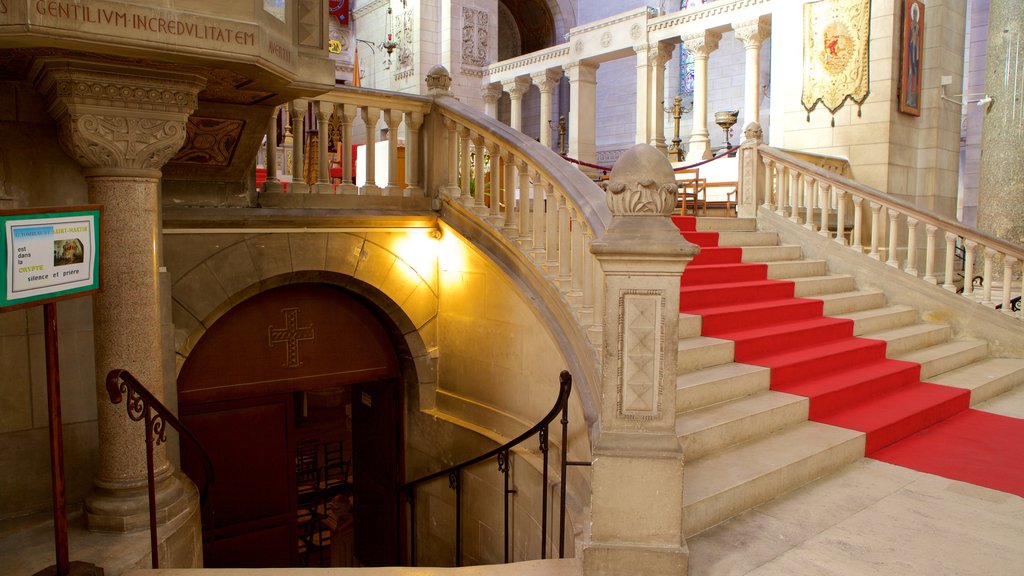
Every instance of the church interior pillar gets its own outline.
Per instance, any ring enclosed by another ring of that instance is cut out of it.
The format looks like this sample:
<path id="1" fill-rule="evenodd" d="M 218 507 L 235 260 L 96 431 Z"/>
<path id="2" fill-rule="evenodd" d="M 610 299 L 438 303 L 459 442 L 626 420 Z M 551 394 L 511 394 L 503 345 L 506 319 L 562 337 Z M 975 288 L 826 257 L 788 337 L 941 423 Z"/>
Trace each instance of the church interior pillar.
<path id="1" fill-rule="evenodd" d="M 315 185 L 314 192 L 322 194 L 332 194 L 334 191 L 330 181 L 330 176 L 328 158 L 328 142 L 329 138 L 328 134 L 329 122 L 334 105 L 329 102 L 319 101 L 315 103 L 315 111 L 318 123 L 318 145 L 317 149 L 318 157 L 318 180 Z"/>
<path id="2" fill-rule="evenodd" d="M 550 149 L 552 145 L 552 97 L 555 86 L 556 87 L 561 76 L 561 71 L 557 69 L 550 69 L 532 76 L 532 82 L 537 85 L 540 92 L 540 119 L 539 140 L 541 144 Z"/>
<path id="3" fill-rule="evenodd" d="M 651 51 L 648 44 L 641 44 L 633 47 L 636 55 L 636 125 L 635 144 L 648 143 L 650 139 L 651 111 L 650 81 L 651 77 L 649 55 Z"/>
<path id="4" fill-rule="evenodd" d="M 665 116 L 664 96 L 665 90 L 665 65 L 671 58 L 674 47 L 671 43 L 660 42 L 651 47 L 649 59 L 650 63 L 650 111 L 649 122 L 650 144 L 667 154 L 667 147 L 664 136 Z"/>
<path id="5" fill-rule="evenodd" d="M 531 81 L 529 77 L 517 77 L 512 81 L 503 83 L 502 86 L 504 91 L 509 93 L 511 110 L 510 117 L 510 124 L 511 128 L 522 131 L 522 101 L 523 97 L 530 87 Z"/>
<path id="6" fill-rule="evenodd" d="M 694 61 L 694 80 L 693 125 L 686 160 L 688 162 L 694 162 L 711 157 L 710 142 L 707 121 L 707 64 L 710 53 L 717 49 L 721 34 L 713 31 L 706 31 L 683 38 L 684 47 L 692 53 Z"/>
<path id="7" fill-rule="evenodd" d="M 497 107 L 502 91 L 501 85 L 497 83 L 484 86 L 481 90 L 481 96 L 483 99 L 485 106 L 485 114 L 492 118 L 497 118 Z"/>
<path id="8" fill-rule="evenodd" d="M 733 25 L 736 38 L 742 42 L 745 48 L 744 104 L 742 112 L 743 118 L 740 125 L 744 127 L 754 122 L 759 123 L 760 79 L 760 50 L 763 40 L 769 36 L 770 29 L 768 23 L 759 19 Z"/>
<path id="9" fill-rule="evenodd" d="M 92 531 L 129 532 L 148 526 L 147 469 L 144 424 L 130 419 L 123 404 L 112 405 L 105 387 L 106 374 L 113 369 L 127 369 L 161 402 L 164 396 L 163 344 L 161 326 L 159 189 L 162 167 L 185 143 L 187 117 L 197 106 L 197 95 L 206 82 L 198 76 L 162 70 L 149 70 L 137 65 L 127 67 L 66 58 L 38 59 L 33 72 L 37 90 L 46 97 L 50 113 L 60 126 L 61 145 L 84 169 L 90 202 L 102 205 L 103 215 L 101 248 L 103 289 L 93 296 L 99 462 L 94 491 L 86 500 L 87 525 Z M 163 523 L 198 507 L 168 460 L 163 444 L 154 447 L 158 522 Z"/>
<path id="10" fill-rule="evenodd" d="M 568 156 L 581 161 L 592 163 L 596 163 L 596 92 L 597 88 L 596 75 L 599 64 L 581 61 L 569 64 L 566 68 L 566 75 L 570 84 L 570 118 L 568 124 Z"/>
<path id="11" fill-rule="evenodd" d="M 278 134 L 277 124 L 279 107 L 274 107 L 268 125 L 266 147 L 266 179 L 263 184 L 261 191 L 267 193 L 282 193 L 282 185 L 278 177 L 278 146 L 277 146 Z"/>

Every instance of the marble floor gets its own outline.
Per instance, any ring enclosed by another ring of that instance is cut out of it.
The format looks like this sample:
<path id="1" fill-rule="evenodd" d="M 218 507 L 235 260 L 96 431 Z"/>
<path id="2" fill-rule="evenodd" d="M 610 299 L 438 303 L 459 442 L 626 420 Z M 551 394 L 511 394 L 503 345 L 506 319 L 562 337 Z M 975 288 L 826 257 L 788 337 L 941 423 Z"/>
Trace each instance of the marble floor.
<path id="1" fill-rule="evenodd" d="M 1024 498 L 895 466 L 865 458 L 839 472 L 747 512 L 690 539 L 690 576 L 867 576 L 1019 576 L 1024 574 Z M 975 408 L 1024 419 L 1024 387 L 1017 388 Z"/>

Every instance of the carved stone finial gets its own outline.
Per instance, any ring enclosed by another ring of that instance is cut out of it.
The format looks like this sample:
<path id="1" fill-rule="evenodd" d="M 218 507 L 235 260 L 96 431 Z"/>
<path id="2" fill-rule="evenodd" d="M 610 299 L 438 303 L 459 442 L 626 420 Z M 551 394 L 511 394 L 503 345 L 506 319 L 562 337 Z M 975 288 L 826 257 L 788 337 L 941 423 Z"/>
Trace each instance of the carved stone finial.
<path id="1" fill-rule="evenodd" d="M 450 73 L 443 65 L 437 64 L 432 67 L 427 73 L 426 80 L 429 95 L 439 95 L 452 96 L 450 89 L 452 81 Z"/>
<path id="2" fill-rule="evenodd" d="M 746 127 L 743 133 L 745 141 L 754 140 L 759 141 L 763 139 L 763 132 L 758 122 L 750 122 Z"/>
<path id="3" fill-rule="evenodd" d="M 613 166 L 607 187 L 607 201 L 613 215 L 641 215 L 666 216 L 671 214 L 676 205 L 677 186 L 671 165 L 664 154 L 649 144 L 638 144 L 623 153 Z"/>

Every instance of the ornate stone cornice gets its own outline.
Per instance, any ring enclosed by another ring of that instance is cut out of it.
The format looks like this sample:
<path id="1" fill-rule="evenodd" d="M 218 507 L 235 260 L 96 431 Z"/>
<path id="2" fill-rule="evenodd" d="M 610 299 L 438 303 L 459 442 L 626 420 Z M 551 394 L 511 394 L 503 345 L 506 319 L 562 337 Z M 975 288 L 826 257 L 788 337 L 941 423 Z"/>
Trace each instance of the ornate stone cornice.
<path id="1" fill-rule="evenodd" d="M 743 11 L 748 8 L 755 8 L 772 3 L 775 0 L 736 0 L 730 1 L 720 0 L 702 6 L 672 13 L 659 18 L 648 25 L 648 32 L 654 32 L 681 26 L 723 14 Z"/>
<path id="2" fill-rule="evenodd" d="M 198 104 L 197 95 L 206 82 L 197 75 L 65 58 L 42 58 L 34 64 L 31 76 L 37 89 L 47 100 L 49 113 L 60 125 L 60 141 L 65 150 L 84 167 L 96 172 L 144 175 L 153 177 L 181 147 L 186 138 L 185 121 Z"/>

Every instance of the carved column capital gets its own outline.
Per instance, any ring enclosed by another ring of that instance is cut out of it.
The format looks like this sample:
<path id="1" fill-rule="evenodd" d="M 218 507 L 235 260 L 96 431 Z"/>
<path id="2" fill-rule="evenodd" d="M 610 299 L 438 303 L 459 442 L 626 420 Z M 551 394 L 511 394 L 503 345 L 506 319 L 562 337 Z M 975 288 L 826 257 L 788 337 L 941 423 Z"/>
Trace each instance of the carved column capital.
<path id="1" fill-rule="evenodd" d="M 495 105 L 501 96 L 502 90 L 501 84 L 497 83 L 485 84 L 481 89 L 481 95 L 485 103 L 489 105 Z"/>
<path id="2" fill-rule="evenodd" d="M 114 174 L 158 177 L 160 168 L 181 148 L 186 136 L 185 122 L 197 105 L 197 95 L 205 84 L 205 79 L 193 74 L 107 64 L 66 58 L 43 58 L 36 61 L 31 74 L 37 90 L 47 101 L 49 114 L 60 124 L 60 142 L 67 152 L 92 173 Z"/>
<path id="3" fill-rule="evenodd" d="M 721 33 L 714 31 L 708 30 L 694 34 L 685 36 L 681 38 L 685 48 L 692 53 L 695 59 L 706 59 L 711 53 L 717 49 L 721 38 Z"/>
<path id="4" fill-rule="evenodd" d="M 663 67 L 671 59 L 674 49 L 674 45 L 666 42 L 657 42 L 649 46 L 649 60 L 652 65 Z"/>
<path id="5" fill-rule="evenodd" d="M 549 69 L 542 72 L 531 75 L 531 79 L 533 84 L 537 85 L 542 94 L 551 93 L 559 81 L 562 76 L 562 71 L 559 69 Z"/>
<path id="6" fill-rule="evenodd" d="M 759 48 L 764 39 L 770 38 L 771 29 L 770 20 L 759 18 L 747 21 L 732 24 L 734 32 L 736 38 L 742 42 L 746 48 Z"/>
<path id="7" fill-rule="evenodd" d="M 514 80 L 502 82 L 502 87 L 503 91 L 509 93 L 511 99 L 518 100 L 527 92 L 532 84 L 531 78 L 528 76 L 522 76 L 512 79 Z"/>

